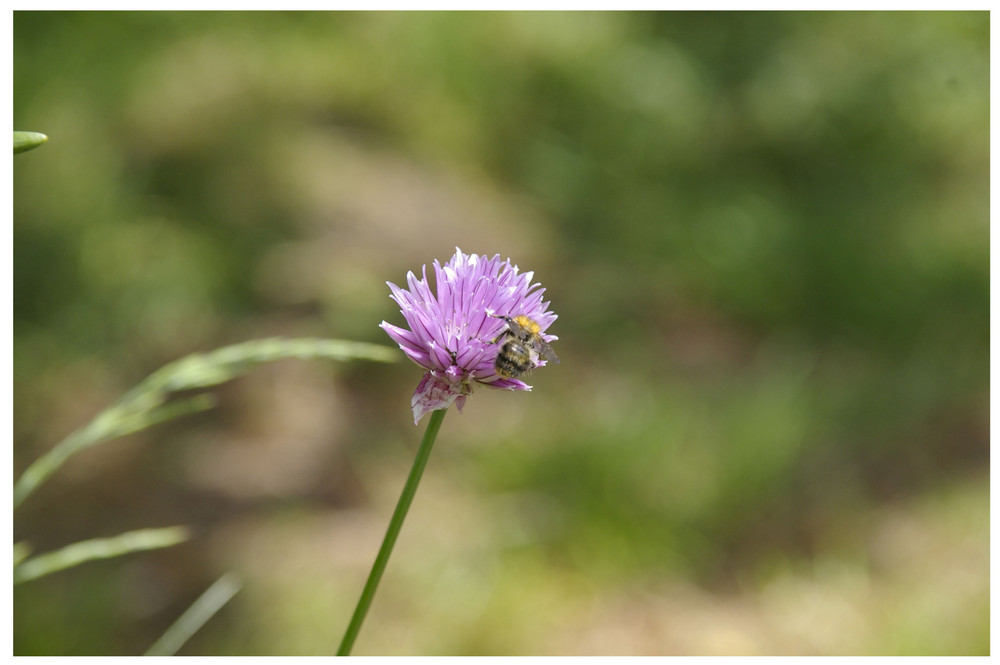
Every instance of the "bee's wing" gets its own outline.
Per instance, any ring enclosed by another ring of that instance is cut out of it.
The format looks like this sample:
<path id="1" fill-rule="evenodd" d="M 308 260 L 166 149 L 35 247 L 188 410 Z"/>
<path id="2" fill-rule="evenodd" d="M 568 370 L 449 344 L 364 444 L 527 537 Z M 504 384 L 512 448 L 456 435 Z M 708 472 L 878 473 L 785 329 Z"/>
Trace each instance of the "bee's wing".
<path id="1" fill-rule="evenodd" d="M 547 361 L 555 364 L 559 364 L 560 360 L 559 358 L 547 342 L 541 341 L 539 345 L 538 352 L 541 357 Z"/>

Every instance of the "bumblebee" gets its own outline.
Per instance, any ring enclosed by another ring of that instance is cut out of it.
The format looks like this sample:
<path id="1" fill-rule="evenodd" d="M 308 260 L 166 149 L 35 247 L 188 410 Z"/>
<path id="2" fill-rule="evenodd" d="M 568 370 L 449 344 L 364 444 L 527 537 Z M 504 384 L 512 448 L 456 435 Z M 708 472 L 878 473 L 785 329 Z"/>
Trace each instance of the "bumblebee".
<path id="1" fill-rule="evenodd" d="M 535 363 L 532 359 L 532 353 L 552 363 L 559 363 L 559 359 L 548 343 L 540 335 L 540 325 L 529 317 L 521 315 L 515 317 L 492 315 L 505 321 L 506 327 L 490 344 L 504 340 L 495 360 L 495 369 L 498 375 L 507 378 L 515 378 L 535 368 Z"/>

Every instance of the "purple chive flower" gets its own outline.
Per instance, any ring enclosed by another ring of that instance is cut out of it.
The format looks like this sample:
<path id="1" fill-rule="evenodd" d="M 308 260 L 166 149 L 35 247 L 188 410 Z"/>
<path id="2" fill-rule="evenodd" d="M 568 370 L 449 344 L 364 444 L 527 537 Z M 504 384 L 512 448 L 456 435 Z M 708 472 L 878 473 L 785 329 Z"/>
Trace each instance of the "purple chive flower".
<path id="1" fill-rule="evenodd" d="M 538 324 L 540 336 L 548 343 L 558 338 L 544 333 L 558 316 L 548 311 L 549 302 L 542 302 L 543 288 L 531 283 L 534 272 L 521 273 L 509 260 L 501 262 L 499 256 L 467 255 L 457 248 L 455 254 L 443 267 L 436 259 L 433 264 L 436 292 L 432 291 L 424 265 L 422 279 L 417 279 L 411 270 L 407 275 L 408 291 L 390 283 L 391 297 L 400 307 L 409 329 L 383 322 L 379 324 L 410 359 L 427 370 L 412 396 L 411 404 L 416 424 L 429 411 L 448 408 L 453 402 L 460 411 L 475 382 L 491 388 L 513 390 L 531 390 L 521 379 L 498 376 L 494 364 L 505 339 L 496 339 L 507 325 L 499 316 L 526 316 Z M 546 362 L 532 355 L 533 366 L 543 366 Z"/>

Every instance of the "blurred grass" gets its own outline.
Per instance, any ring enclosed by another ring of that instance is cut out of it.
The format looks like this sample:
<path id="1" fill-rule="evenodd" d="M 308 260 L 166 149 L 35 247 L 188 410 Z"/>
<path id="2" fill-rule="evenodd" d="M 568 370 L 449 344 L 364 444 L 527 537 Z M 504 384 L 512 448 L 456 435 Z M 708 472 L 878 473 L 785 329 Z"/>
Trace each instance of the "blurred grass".
<path id="1" fill-rule="evenodd" d="M 110 539 L 93 539 L 72 544 L 58 551 L 36 556 L 15 565 L 13 577 L 15 585 L 35 579 L 94 560 L 113 558 L 129 553 L 173 546 L 186 540 L 188 535 L 183 527 L 167 527 L 156 529 L 146 529 L 122 534 Z"/>
<path id="2" fill-rule="evenodd" d="M 535 374 L 530 396 L 477 392 L 461 417 L 449 417 L 356 653 L 523 654 L 988 654 L 988 14 L 983 12 L 887 13 L 167 13 L 17 12 L 14 16 L 14 122 L 46 132 L 48 144 L 14 163 L 14 460 L 15 474 L 157 367 L 193 352 L 272 335 L 338 337 L 385 344 L 376 323 L 399 320 L 383 284 L 455 249 L 508 256 L 543 282 L 554 305 L 561 366 Z M 161 523 L 193 524 L 193 542 L 125 565 L 107 562 L 49 577 L 15 592 L 14 652 L 22 654 L 140 654 L 223 570 L 240 570 L 245 588 L 181 653 L 318 654 L 334 652 L 417 444 L 406 406 L 420 372 L 411 367 L 332 368 L 286 364 L 242 378 L 220 393 L 218 412 L 138 435 L 151 445 L 111 444 L 79 455 L 16 515 L 15 536 L 42 552 L 87 537 Z"/>
<path id="3" fill-rule="evenodd" d="M 118 402 L 99 414 L 90 422 L 74 432 L 27 468 L 14 484 L 14 508 L 18 508 L 25 498 L 72 456 L 89 447 L 148 428 L 158 423 L 210 408 L 213 404 L 211 396 L 203 394 L 167 403 L 174 394 L 216 386 L 231 380 L 261 364 L 289 359 L 366 360 L 391 363 L 399 358 L 397 353 L 392 347 L 329 339 L 274 339 L 254 340 L 214 350 L 206 354 L 194 354 L 160 368 L 123 396 Z"/>

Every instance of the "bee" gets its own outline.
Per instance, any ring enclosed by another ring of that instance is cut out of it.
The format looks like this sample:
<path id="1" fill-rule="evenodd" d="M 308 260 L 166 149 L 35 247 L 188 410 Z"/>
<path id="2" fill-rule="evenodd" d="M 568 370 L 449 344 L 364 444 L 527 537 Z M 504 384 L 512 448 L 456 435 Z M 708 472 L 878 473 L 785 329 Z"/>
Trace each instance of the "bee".
<path id="1" fill-rule="evenodd" d="M 492 315 L 505 321 L 507 326 L 490 344 L 498 343 L 502 338 L 504 341 L 496 357 L 495 365 L 496 373 L 505 378 L 515 378 L 531 370 L 536 366 L 532 360 L 532 353 L 552 363 L 559 363 L 559 359 L 548 343 L 540 335 L 540 325 L 529 317 L 521 315 L 512 318 L 508 316 Z"/>

